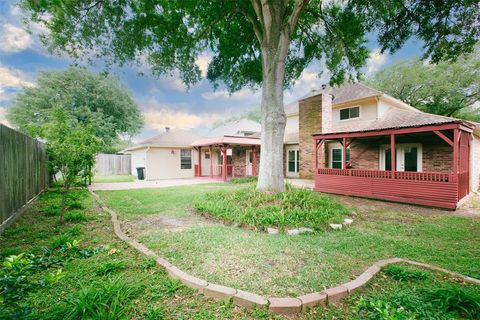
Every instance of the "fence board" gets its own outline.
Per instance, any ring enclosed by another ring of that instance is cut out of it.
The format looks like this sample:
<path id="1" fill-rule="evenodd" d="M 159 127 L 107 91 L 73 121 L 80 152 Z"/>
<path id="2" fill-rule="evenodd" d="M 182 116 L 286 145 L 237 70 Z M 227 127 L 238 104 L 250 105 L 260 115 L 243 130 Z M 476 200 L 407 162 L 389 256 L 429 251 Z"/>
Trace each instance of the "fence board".
<path id="1" fill-rule="evenodd" d="M 3 230 L 4 224 L 12 215 L 28 202 L 42 191 L 48 187 L 48 179 L 47 158 L 46 149 L 44 144 L 30 137 L 5 126 L 0 123 L 0 230 Z"/>
<path id="2" fill-rule="evenodd" d="M 124 175 L 131 174 L 131 159 L 129 154 L 125 155 L 113 154 L 103 154 L 101 153 L 97 155 L 95 164 L 94 169 L 94 173 L 97 175 Z"/>

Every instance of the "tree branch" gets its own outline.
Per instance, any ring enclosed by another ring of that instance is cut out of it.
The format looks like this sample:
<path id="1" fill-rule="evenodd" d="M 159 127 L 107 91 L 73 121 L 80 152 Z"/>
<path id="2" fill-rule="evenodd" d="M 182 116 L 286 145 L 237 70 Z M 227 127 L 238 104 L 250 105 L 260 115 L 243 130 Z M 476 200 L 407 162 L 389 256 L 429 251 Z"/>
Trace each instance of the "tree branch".
<path id="1" fill-rule="evenodd" d="M 291 36 L 293 32 L 294 31 L 303 10 L 306 6 L 310 0 L 297 0 L 295 4 L 294 9 L 289 19 L 287 27 L 289 28 L 289 35 Z"/>

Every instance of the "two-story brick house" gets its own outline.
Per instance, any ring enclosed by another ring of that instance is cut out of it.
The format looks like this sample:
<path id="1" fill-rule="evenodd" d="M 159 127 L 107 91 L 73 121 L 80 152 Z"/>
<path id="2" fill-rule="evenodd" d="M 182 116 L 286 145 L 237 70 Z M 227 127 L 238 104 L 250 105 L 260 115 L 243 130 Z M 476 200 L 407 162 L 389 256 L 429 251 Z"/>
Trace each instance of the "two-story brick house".
<path id="1" fill-rule="evenodd" d="M 289 177 L 314 178 L 316 191 L 360 196 L 442 207 L 453 208 L 471 191 L 477 191 L 479 187 L 480 165 L 480 127 L 476 124 L 452 118 L 424 113 L 388 95 L 358 83 L 353 83 L 334 88 L 326 87 L 319 91 L 313 91 L 302 99 L 286 106 L 287 120 L 285 139 L 285 175 Z"/>

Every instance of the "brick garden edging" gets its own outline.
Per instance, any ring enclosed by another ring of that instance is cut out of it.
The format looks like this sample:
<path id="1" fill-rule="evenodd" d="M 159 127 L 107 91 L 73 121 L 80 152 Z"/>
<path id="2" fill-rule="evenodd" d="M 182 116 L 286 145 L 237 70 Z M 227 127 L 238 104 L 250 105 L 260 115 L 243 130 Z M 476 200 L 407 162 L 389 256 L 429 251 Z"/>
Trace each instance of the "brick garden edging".
<path id="1" fill-rule="evenodd" d="M 459 278 L 468 283 L 480 285 L 480 280 L 470 277 L 435 266 L 406 259 L 400 258 L 394 258 L 377 261 L 368 268 L 359 276 L 353 280 L 335 287 L 329 288 L 321 292 L 317 292 L 304 295 L 297 297 L 266 297 L 252 293 L 208 282 L 206 280 L 195 277 L 183 271 L 156 254 L 144 245 L 135 240 L 130 238 L 122 231 L 116 212 L 105 206 L 96 193 L 89 189 L 89 191 L 94 197 L 100 205 L 101 209 L 107 212 L 111 215 L 111 219 L 116 236 L 145 255 L 156 259 L 157 265 L 164 268 L 171 277 L 177 279 L 188 287 L 196 290 L 201 294 L 219 300 L 232 300 L 235 305 L 247 308 L 268 306 L 270 311 L 277 314 L 290 314 L 299 313 L 315 306 L 340 303 L 342 299 L 363 287 L 386 265 L 398 263 L 405 263 L 436 271 L 445 273 L 451 276 Z"/>

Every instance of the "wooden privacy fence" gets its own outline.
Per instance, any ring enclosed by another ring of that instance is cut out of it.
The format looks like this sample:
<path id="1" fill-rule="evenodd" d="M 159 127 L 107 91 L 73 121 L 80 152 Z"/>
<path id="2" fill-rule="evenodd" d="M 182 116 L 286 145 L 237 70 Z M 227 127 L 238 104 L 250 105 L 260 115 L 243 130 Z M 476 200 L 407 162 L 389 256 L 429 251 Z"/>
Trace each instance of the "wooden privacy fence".
<path id="1" fill-rule="evenodd" d="M 0 234 L 4 229 L 15 217 L 15 213 L 27 203 L 42 191 L 48 187 L 48 176 L 46 148 L 44 144 L 26 135 L 0 124 Z"/>
<path id="2" fill-rule="evenodd" d="M 131 174 L 131 159 L 129 154 L 125 155 L 113 154 L 101 154 L 101 153 L 97 155 L 94 170 L 95 175 L 116 175 Z"/>

